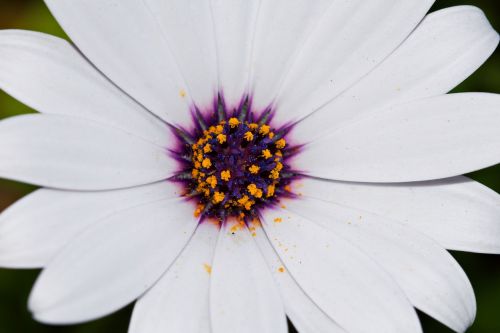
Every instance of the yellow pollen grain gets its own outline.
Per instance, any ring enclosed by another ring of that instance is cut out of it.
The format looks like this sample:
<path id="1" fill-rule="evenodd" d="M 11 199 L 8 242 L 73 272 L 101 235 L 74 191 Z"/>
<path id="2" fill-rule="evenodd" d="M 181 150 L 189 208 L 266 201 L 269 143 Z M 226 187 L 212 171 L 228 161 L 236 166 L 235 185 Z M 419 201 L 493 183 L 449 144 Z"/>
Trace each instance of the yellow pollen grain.
<path id="1" fill-rule="evenodd" d="M 283 273 L 285 272 L 285 268 L 282 266 L 278 268 L 278 272 Z"/>
<path id="2" fill-rule="evenodd" d="M 256 165 L 252 165 L 249 169 L 250 173 L 255 174 L 256 174 L 260 171 L 260 167 Z"/>
<path id="3" fill-rule="evenodd" d="M 283 164 L 281 162 L 277 162 L 275 169 L 277 171 L 281 171 L 283 168 Z"/>
<path id="4" fill-rule="evenodd" d="M 272 157 L 272 154 L 269 149 L 266 149 L 262 151 L 262 156 L 267 159 L 268 159 Z"/>
<path id="5" fill-rule="evenodd" d="M 282 152 L 278 150 L 275 154 L 276 156 L 281 157 L 283 156 Z"/>
<path id="6" fill-rule="evenodd" d="M 255 195 L 258 191 L 259 189 L 256 185 L 252 183 L 253 184 L 248 185 L 247 188 L 249 192 L 251 195 Z"/>
<path id="7" fill-rule="evenodd" d="M 204 263 L 206 264 L 203 264 L 204 269 L 210 276 L 212 272 L 212 266 L 208 264 Z"/>
<path id="8" fill-rule="evenodd" d="M 195 161 L 194 163 L 194 167 L 197 169 L 199 169 L 201 167 L 201 163 L 199 161 Z"/>
<path id="9" fill-rule="evenodd" d="M 203 154 L 196 153 L 197 160 L 200 162 L 204 161 L 203 160 Z"/>
<path id="10" fill-rule="evenodd" d="M 253 201 L 248 201 L 244 206 L 246 210 L 250 210 L 253 205 L 255 202 Z"/>
<path id="11" fill-rule="evenodd" d="M 217 137 L 218 142 L 221 144 L 225 143 L 227 140 L 227 139 L 226 135 L 222 134 L 218 134 Z"/>
<path id="12" fill-rule="evenodd" d="M 193 178 L 197 178 L 197 177 L 199 174 L 199 170 L 195 169 L 193 169 L 191 173 L 191 174 Z"/>
<path id="13" fill-rule="evenodd" d="M 234 118 L 230 118 L 228 124 L 229 122 L 230 127 L 233 128 L 239 125 L 240 123 L 238 119 L 233 117 Z"/>
<path id="14" fill-rule="evenodd" d="M 249 200 L 249 197 L 246 195 L 243 196 L 243 197 L 238 200 L 238 202 L 239 204 L 244 206 Z"/>
<path id="15" fill-rule="evenodd" d="M 270 131 L 270 126 L 266 125 L 262 125 L 259 131 L 259 133 L 263 135 L 267 135 Z"/>
<path id="16" fill-rule="evenodd" d="M 205 158 L 202 162 L 202 166 L 205 168 L 210 168 L 212 165 L 211 160 L 209 158 Z"/>
<path id="17" fill-rule="evenodd" d="M 267 197 L 271 197 L 274 196 L 275 192 L 275 186 L 273 185 L 269 185 L 267 189 Z"/>
<path id="18" fill-rule="evenodd" d="M 213 190 L 216 186 L 217 184 L 217 178 L 214 176 L 209 176 L 211 177 L 207 177 L 206 181 L 211 187 Z"/>
<path id="19" fill-rule="evenodd" d="M 277 140 L 275 144 L 278 149 L 282 149 L 285 148 L 286 144 L 286 140 L 282 138 L 283 139 Z"/>
<path id="20" fill-rule="evenodd" d="M 244 138 L 248 141 L 249 141 L 249 142 L 253 140 L 254 136 L 250 131 L 248 131 L 244 134 Z"/>
<path id="21" fill-rule="evenodd" d="M 225 181 L 229 181 L 231 177 L 231 174 L 229 170 L 226 170 L 221 172 L 221 179 Z"/>
<path id="22" fill-rule="evenodd" d="M 250 123 L 249 125 L 248 123 L 248 127 L 252 130 L 254 130 L 258 128 L 258 124 L 254 123 Z"/>
<path id="23" fill-rule="evenodd" d="M 269 178 L 274 179 L 279 179 L 279 175 L 280 175 L 279 171 L 275 170 L 272 170 L 269 176 Z"/>
<path id="24" fill-rule="evenodd" d="M 196 209 L 194 213 L 195 218 L 196 217 L 200 217 L 202 212 L 205 207 L 204 205 L 200 204 L 199 204 Z"/>
<path id="25" fill-rule="evenodd" d="M 281 223 L 282 222 L 282 218 L 277 217 L 277 218 L 274 219 L 274 222 L 277 223 Z"/>
<path id="26" fill-rule="evenodd" d="M 274 132 L 270 132 L 268 136 L 270 138 L 268 139 L 273 139 L 275 135 L 275 133 Z"/>
<path id="27" fill-rule="evenodd" d="M 203 149 L 204 153 L 210 153 L 212 151 L 211 146 L 210 144 L 206 144 Z"/>
<path id="28" fill-rule="evenodd" d="M 225 199 L 225 194 L 221 192 L 215 192 L 213 196 L 212 200 L 214 204 L 217 204 L 221 202 Z"/>
<path id="29" fill-rule="evenodd" d="M 223 126 L 221 125 L 217 125 L 215 128 L 215 133 L 217 134 L 221 134 L 223 131 Z"/>
<path id="30" fill-rule="evenodd" d="M 184 98 L 184 96 L 185 98 L 187 94 L 185 90 L 183 89 L 181 89 L 179 93 L 180 97 Z"/>

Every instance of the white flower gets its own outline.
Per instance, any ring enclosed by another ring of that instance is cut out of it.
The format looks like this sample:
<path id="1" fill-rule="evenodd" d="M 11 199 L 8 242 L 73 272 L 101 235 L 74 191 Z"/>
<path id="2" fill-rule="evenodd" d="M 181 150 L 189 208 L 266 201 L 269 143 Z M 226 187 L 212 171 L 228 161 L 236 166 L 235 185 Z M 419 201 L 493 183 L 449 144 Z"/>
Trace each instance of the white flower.
<path id="1" fill-rule="evenodd" d="M 500 96 L 485 93 L 445 94 L 476 70 L 496 48 L 499 38 L 480 10 L 468 6 L 454 7 L 424 16 L 434 1 L 428 0 L 251 0 L 45 0 L 78 49 L 60 39 L 31 31 L 0 31 L 0 88 L 43 114 L 19 116 L 0 122 L 0 176 L 44 187 L 11 206 L 0 218 L 0 266 L 16 268 L 44 268 L 30 299 L 30 309 L 40 322 L 58 324 L 77 323 L 105 316 L 137 300 L 129 333 L 192 332 L 287 332 L 286 315 L 301 332 L 421 332 L 414 306 L 460 333 L 474 321 L 476 309 L 473 291 L 468 279 L 446 249 L 500 254 L 500 202 L 498 194 L 460 175 L 500 162 Z"/>

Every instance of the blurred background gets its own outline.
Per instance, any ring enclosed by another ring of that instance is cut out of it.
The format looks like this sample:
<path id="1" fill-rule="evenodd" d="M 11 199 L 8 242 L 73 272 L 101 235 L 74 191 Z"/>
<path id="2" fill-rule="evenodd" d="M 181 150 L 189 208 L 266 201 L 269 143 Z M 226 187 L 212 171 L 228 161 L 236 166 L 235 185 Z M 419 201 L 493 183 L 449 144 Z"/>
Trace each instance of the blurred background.
<path id="1" fill-rule="evenodd" d="M 88 324 L 65 327 L 54 327 L 42 325 L 35 322 L 27 310 L 27 299 L 32 285 L 39 271 L 7 270 L 0 269 L 0 333 L 92 333 L 127 332 L 131 306 L 111 316 Z M 467 332 L 474 333 L 500 333 L 500 256 L 461 253 L 455 252 L 453 254 L 468 274 L 476 292 L 478 307 L 478 313 L 475 325 Z M 42 0 L 0 0 L 0 29 L 23 29 L 40 31 L 67 38 L 44 4 Z M 500 50 L 498 50 L 483 67 L 457 88 L 455 92 L 474 91 L 500 93 Z M 437 0 L 432 10 L 463 4 L 474 5 L 483 9 L 496 30 L 500 32 L 500 1 L 490 0 Z M 35 189 L 34 187 L 0 179 L 0 211 L 18 199 Z M 0 90 L 0 119 L 33 111 L 10 97 Z M 500 193 L 500 165 L 474 173 L 471 177 Z M 425 333 L 446 333 L 451 331 L 421 313 Z"/>

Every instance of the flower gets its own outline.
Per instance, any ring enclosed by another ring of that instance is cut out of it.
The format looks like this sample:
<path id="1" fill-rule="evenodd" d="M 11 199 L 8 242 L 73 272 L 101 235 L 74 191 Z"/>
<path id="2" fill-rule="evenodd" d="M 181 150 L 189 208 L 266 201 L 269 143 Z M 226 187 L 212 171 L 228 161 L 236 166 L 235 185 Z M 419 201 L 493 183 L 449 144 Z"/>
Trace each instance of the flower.
<path id="1" fill-rule="evenodd" d="M 471 6 L 454 7 L 426 15 L 433 0 L 386 1 L 176 0 L 45 1 L 76 45 L 37 32 L 0 31 L 0 87 L 42 113 L 9 118 L 0 123 L 0 176 L 44 187 L 13 205 L 0 216 L 0 266 L 15 268 L 44 268 L 30 297 L 29 307 L 38 321 L 56 324 L 80 323 L 107 315 L 137 299 L 129 332 L 285 332 L 287 315 L 300 332 L 421 332 L 415 307 L 461 333 L 473 322 L 476 310 L 473 291 L 467 277 L 446 249 L 500 254 L 498 219 L 500 215 L 499 195 L 461 175 L 500 162 L 500 96 L 482 93 L 446 94 L 482 64 L 495 49 L 499 39 L 481 11 Z"/>

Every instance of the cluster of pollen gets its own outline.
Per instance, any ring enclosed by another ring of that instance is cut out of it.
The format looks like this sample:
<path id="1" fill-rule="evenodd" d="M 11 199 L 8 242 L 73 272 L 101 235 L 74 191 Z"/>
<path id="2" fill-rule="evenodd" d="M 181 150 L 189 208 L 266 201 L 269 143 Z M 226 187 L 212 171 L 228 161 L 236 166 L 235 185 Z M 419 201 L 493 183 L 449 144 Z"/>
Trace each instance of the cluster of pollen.
<path id="1" fill-rule="evenodd" d="M 275 189 L 280 180 L 280 174 L 284 168 L 282 149 L 286 148 L 286 141 L 283 137 L 275 140 L 276 135 L 267 124 L 260 125 L 256 123 L 240 122 L 237 118 L 233 117 L 226 121 L 222 121 L 217 125 L 209 127 L 192 147 L 192 159 L 193 167 L 191 174 L 196 183 L 196 191 L 205 198 L 204 202 L 222 206 L 227 210 L 250 211 L 256 203 L 266 198 L 271 198 L 275 196 Z M 202 204 L 198 209 L 198 215 L 205 208 Z"/>
<path id="2" fill-rule="evenodd" d="M 186 188 L 187 196 L 197 199 L 197 207 L 194 216 L 211 217 L 222 219 L 230 216 L 243 217 L 255 217 L 261 207 L 276 203 L 296 175 L 287 165 L 286 161 L 291 152 L 285 137 L 287 131 L 274 129 L 266 123 L 265 119 L 255 119 L 249 110 L 242 112 L 235 112 L 230 116 L 219 113 L 212 117 L 213 121 L 204 119 L 200 115 L 196 116 L 200 125 L 198 129 L 185 146 L 184 156 L 188 158 L 187 167 L 182 173 Z"/>

